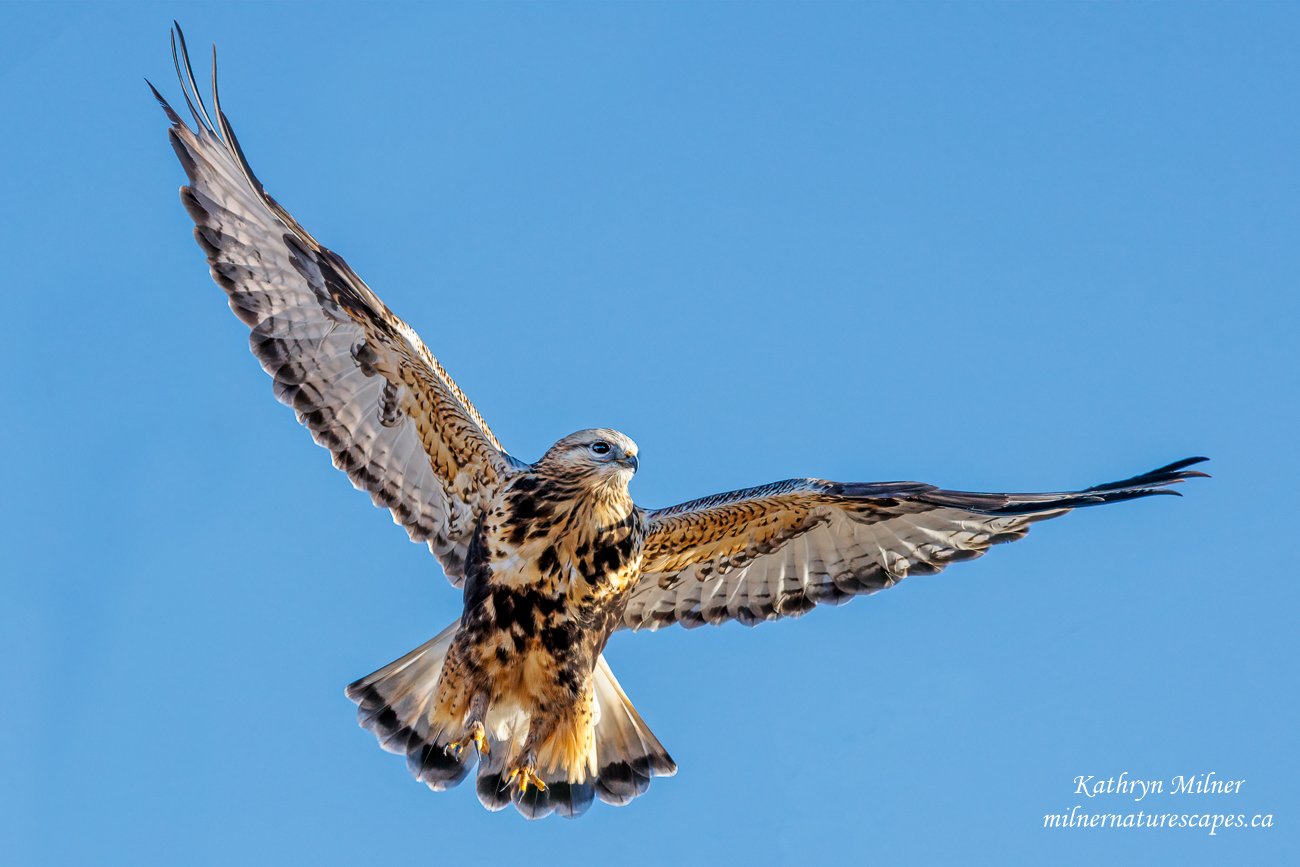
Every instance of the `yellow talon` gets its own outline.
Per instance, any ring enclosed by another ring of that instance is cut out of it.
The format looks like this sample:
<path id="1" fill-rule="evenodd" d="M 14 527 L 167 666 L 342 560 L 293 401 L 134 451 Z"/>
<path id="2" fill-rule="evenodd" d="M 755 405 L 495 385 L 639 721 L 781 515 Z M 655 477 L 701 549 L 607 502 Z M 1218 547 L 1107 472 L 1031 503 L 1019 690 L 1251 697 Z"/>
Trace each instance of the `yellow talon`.
<path id="1" fill-rule="evenodd" d="M 471 744 L 483 755 L 488 755 L 489 747 L 483 724 L 480 722 L 476 722 L 471 725 L 469 730 L 464 737 L 447 745 L 445 749 L 446 753 L 450 754 L 459 761 L 464 750 Z"/>
<path id="2" fill-rule="evenodd" d="M 507 784 L 514 782 L 518 777 L 518 782 L 519 790 L 521 794 L 526 792 L 529 785 L 532 785 L 540 791 L 546 791 L 547 786 L 537 774 L 534 768 L 529 766 L 512 769 L 506 780 Z"/>

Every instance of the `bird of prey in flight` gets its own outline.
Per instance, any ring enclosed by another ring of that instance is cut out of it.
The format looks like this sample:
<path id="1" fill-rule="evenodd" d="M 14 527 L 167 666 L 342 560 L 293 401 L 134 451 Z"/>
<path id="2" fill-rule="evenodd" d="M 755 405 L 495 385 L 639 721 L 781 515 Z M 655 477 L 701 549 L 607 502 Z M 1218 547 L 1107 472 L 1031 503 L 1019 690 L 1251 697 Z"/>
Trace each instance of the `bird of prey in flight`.
<path id="1" fill-rule="evenodd" d="M 1167 486 L 1204 474 L 1187 468 L 1205 459 L 1192 457 L 1127 479 L 1064 493 L 969 493 L 913 482 L 846 483 L 799 477 L 652 510 L 634 504 L 627 487 L 640 462 L 635 441 L 612 429 L 583 430 L 561 438 L 532 464 L 511 456 L 425 344 L 338 255 L 320 243 L 268 194 L 250 167 L 220 105 L 213 57 L 211 111 L 199 92 L 179 27 L 172 34 L 173 56 L 193 128 L 154 90 L 171 123 L 168 137 L 189 179 L 180 197 L 196 226 L 194 234 L 234 312 L 251 330 L 251 350 L 273 381 L 274 392 L 353 481 L 433 554 L 465 600 L 461 617 L 425 644 L 346 688 L 361 721 L 386 750 L 405 756 L 411 773 L 437 792 L 457 786 L 477 764 L 476 793 L 490 811 L 512 804 L 529 818 L 580 815 L 596 798 L 620 806 L 645 793 L 653 776 L 673 775 L 677 766 L 628 699 L 601 654 L 613 631 L 775 620 L 891 587 L 905 577 L 930 574 L 1025 535 L 1032 523 L 1085 507 L 1171 493 Z"/>

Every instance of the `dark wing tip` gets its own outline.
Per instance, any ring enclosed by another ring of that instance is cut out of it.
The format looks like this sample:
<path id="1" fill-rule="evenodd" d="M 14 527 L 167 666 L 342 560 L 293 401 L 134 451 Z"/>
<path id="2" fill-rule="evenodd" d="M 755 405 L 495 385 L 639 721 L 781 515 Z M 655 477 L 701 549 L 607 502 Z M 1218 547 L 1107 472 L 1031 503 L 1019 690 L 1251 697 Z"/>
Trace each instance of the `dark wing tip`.
<path id="1" fill-rule="evenodd" d="M 1189 478 L 1208 478 L 1209 474 L 1195 470 L 1188 470 L 1184 468 L 1210 460 L 1202 455 L 1183 459 L 1136 476 L 1118 481 L 1105 483 L 1093 486 L 1084 490 L 1091 492 L 1101 492 L 1127 488 L 1137 488 L 1147 486 L 1160 486 L 1177 483 Z"/>
<path id="2" fill-rule="evenodd" d="M 149 88 L 154 98 L 162 108 L 169 120 L 174 125 L 183 125 L 183 121 L 168 102 L 154 85 L 145 77 L 145 83 Z"/>
<path id="3" fill-rule="evenodd" d="M 1208 461 L 1210 459 L 1205 456 L 1197 456 L 1193 457 L 1188 457 L 1152 471 L 1149 474 L 1173 473 L 1184 469 L 1184 468 Z M 1188 477 L 1208 477 L 1209 474 L 1198 471 L 1189 471 L 1184 475 Z"/>
<path id="4" fill-rule="evenodd" d="M 199 132 L 216 135 L 216 130 L 211 119 L 194 75 L 184 34 L 178 22 L 174 20 L 171 35 L 171 47 L 175 69 L 185 95 L 188 107 L 194 119 Z"/>
<path id="5" fill-rule="evenodd" d="M 1029 516 L 1042 513 L 1114 503 L 1160 495 L 1183 496 L 1169 487 L 1191 478 L 1208 477 L 1206 473 L 1185 468 L 1208 460 L 1199 456 L 1184 459 L 1127 479 L 1093 486 L 1079 491 L 1056 494 L 985 494 L 939 490 L 918 495 L 917 499 L 938 505 L 962 508 L 981 514 L 1010 516 L 1015 515 Z"/>

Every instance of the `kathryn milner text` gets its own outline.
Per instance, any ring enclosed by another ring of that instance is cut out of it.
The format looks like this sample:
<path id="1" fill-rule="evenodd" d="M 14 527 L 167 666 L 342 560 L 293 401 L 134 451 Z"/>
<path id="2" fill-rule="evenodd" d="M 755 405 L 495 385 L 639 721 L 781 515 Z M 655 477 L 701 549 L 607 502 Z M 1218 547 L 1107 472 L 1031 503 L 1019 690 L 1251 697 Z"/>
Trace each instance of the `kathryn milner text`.
<path id="1" fill-rule="evenodd" d="M 1185 795 L 1212 794 L 1239 794 L 1245 781 L 1220 779 L 1214 771 L 1174 776 L 1167 781 L 1160 779 L 1146 779 L 1130 776 L 1126 770 L 1117 776 L 1099 778 L 1095 775 L 1080 775 L 1075 777 L 1076 793 L 1090 798 L 1113 794 L 1131 794 L 1134 801 L 1139 802 L 1152 794 Z"/>

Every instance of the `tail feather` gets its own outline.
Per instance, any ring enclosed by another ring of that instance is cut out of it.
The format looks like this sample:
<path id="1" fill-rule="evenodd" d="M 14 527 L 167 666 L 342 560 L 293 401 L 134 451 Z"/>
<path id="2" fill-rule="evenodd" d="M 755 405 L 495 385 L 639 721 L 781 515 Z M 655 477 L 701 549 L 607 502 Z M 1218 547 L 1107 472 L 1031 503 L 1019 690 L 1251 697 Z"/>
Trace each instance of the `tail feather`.
<path id="1" fill-rule="evenodd" d="M 433 698 L 444 659 L 459 625 L 458 621 L 408 654 L 347 687 L 346 696 L 358 704 L 358 723 L 374 734 L 384 750 L 405 756 L 412 775 L 435 791 L 442 791 L 456 786 L 467 776 L 474 760 L 474 750 L 467 750 L 458 759 L 446 753 L 446 747 L 453 735 L 439 727 L 432 727 L 428 710 Z"/>
<path id="2" fill-rule="evenodd" d="M 672 776 L 677 772 L 676 764 L 636 711 L 602 656 L 595 672 L 595 693 L 599 714 L 595 732 L 598 765 L 596 791 L 601 800 L 611 805 L 622 806 L 645 793 L 653 776 Z"/>
<path id="3" fill-rule="evenodd" d="M 512 787 L 508 786 L 505 780 L 505 750 L 494 750 L 490 756 L 486 757 L 480 762 L 476 782 L 476 793 L 481 804 L 490 811 L 497 812 L 510 805 L 512 801 Z"/>
<path id="4" fill-rule="evenodd" d="M 504 751 L 494 751 L 491 759 L 480 764 L 476 788 L 481 803 L 489 810 L 499 810 L 511 804 L 528 819 L 540 819 L 552 814 L 573 818 L 585 812 L 596 799 L 615 806 L 623 806 L 646 792 L 653 776 L 670 776 L 676 773 L 676 764 L 636 711 L 602 655 L 593 676 L 593 689 L 596 706 L 594 733 L 596 757 L 594 774 L 578 780 L 569 780 L 571 771 L 563 766 L 551 769 L 542 761 L 541 776 L 547 787 L 542 791 L 532 788 L 523 793 L 504 782 Z"/>
<path id="5" fill-rule="evenodd" d="M 529 819 L 540 819 L 555 813 L 566 818 L 574 818 L 582 814 L 594 802 L 596 789 L 592 780 L 577 783 L 571 783 L 556 774 L 557 779 L 550 779 L 548 774 L 541 775 L 548 786 L 544 792 L 531 787 L 526 793 L 521 793 L 516 786 L 506 782 L 505 758 L 507 750 L 494 748 L 491 755 L 480 762 L 476 783 L 476 792 L 481 803 L 486 809 L 495 812 L 513 804 L 517 811 Z"/>
<path id="6" fill-rule="evenodd" d="M 488 730 L 494 738 L 491 753 L 479 761 L 475 790 L 482 805 L 493 812 L 512 805 L 526 818 L 537 819 L 556 814 L 570 819 L 584 813 L 597 798 L 612 805 L 623 806 L 647 791 L 652 777 L 674 775 L 677 765 L 640 717 L 601 656 L 593 676 L 595 768 L 570 779 L 575 773 L 564 765 L 539 771 L 547 789 L 529 788 L 525 793 L 506 781 L 505 762 L 526 730 L 526 716 L 511 707 L 489 711 Z M 446 745 L 457 733 L 431 724 L 430 708 L 444 661 L 459 624 L 454 623 L 427 643 L 348 687 L 345 694 L 358 705 L 358 723 L 375 735 L 384 750 L 406 756 L 410 773 L 436 791 L 448 790 L 463 781 L 479 758 L 474 750 L 466 750 L 459 758 L 446 754 Z"/>
<path id="7" fill-rule="evenodd" d="M 549 782 L 545 791 L 532 788 L 521 794 L 516 787 L 508 796 L 509 800 L 522 815 L 531 820 L 540 819 L 553 814 L 559 815 L 565 818 L 575 818 L 585 812 L 595 800 L 597 787 L 589 781 L 578 783 L 571 783 L 564 781 Z"/>

